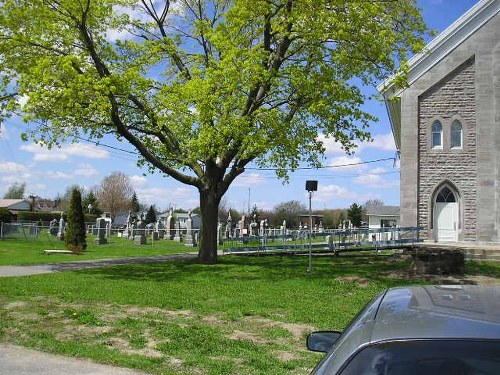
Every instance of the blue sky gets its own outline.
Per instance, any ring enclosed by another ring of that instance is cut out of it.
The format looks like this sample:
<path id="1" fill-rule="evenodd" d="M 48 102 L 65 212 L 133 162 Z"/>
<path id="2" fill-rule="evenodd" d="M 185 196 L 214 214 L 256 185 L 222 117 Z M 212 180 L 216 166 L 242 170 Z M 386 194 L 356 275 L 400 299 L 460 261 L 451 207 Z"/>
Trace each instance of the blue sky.
<path id="1" fill-rule="evenodd" d="M 0 126 L 0 198 L 10 185 L 17 182 L 26 182 L 26 193 L 51 198 L 64 193 L 68 186 L 76 184 L 89 188 L 96 186 L 107 175 L 114 171 L 121 171 L 129 176 L 142 204 L 154 204 L 162 211 L 171 206 L 187 209 L 198 207 L 198 194 L 195 188 L 178 183 L 174 179 L 157 174 L 152 175 L 137 167 L 134 156 L 111 148 L 101 147 L 86 143 L 63 145 L 60 149 L 46 150 L 30 142 L 24 144 L 20 139 L 20 134 L 29 126 L 16 119 L 8 119 Z M 236 179 L 225 198 L 227 205 L 240 211 L 254 205 L 262 209 L 271 209 L 278 203 L 290 200 L 298 200 L 307 205 L 308 199 L 304 188 L 306 180 L 318 180 L 318 190 L 313 197 L 313 209 L 344 208 L 355 202 L 362 204 L 367 200 L 377 198 L 390 205 L 399 205 L 399 170 L 393 159 L 396 152 L 384 103 L 375 101 L 366 102 L 365 109 L 380 119 L 370 129 L 375 142 L 368 144 L 360 144 L 355 154 L 351 156 L 345 155 L 335 144 L 327 143 L 326 165 L 342 165 L 370 161 L 371 163 L 310 171 L 298 171 L 290 175 L 290 183 L 284 184 L 274 176 L 274 172 L 247 169 L 245 173 Z M 420 0 L 419 4 L 428 27 L 441 32 L 475 4 L 478 0 Z M 116 143 L 110 139 L 103 142 L 121 148 L 131 149 L 129 145 Z"/>

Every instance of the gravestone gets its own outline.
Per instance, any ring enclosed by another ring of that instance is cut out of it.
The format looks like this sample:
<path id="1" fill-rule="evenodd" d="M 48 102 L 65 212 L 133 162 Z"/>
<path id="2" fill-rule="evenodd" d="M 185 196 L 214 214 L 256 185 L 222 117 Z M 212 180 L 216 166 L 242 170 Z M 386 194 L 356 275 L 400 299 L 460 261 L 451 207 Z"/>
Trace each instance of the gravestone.
<path id="1" fill-rule="evenodd" d="M 131 212 L 129 209 L 128 215 L 126 221 L 125 228 L 123 232 L 122 237 L 127 238 L 129 237 L 131 224 L 132 224 L 131 219 Z"/>
<path id="2" fill-rule="evenodd" d="M 228 217 L 226 221 L 225 236 L 226 239 L 230 238 L 232 234 L 231 232 L 232 226 L 232 221 L 231 214 L 229 211 L 228 216 Z"/>
<path id="3" fill-rule="evenodd" d="M 63 240 L 64 238 L 64 227 L 65 223 L 63 218 L 63 214 L 61 212 L 61 216 L 59 222 L 59 226 L 57 234 L 57 238 L 60 240 Z"/>
<path id="4" fill-rule="evenodd" d="M 133 219 L 131 224 L 130 225 L 129 229 L 128 238 L 129 240 L 133 240 L 134 236 L 137 233 L 136 228 L 137 230 L 137 224 L 136 220 Z"/>
<path id="5" fill-rule="evenodd" d="M 106 220 L 103 218 L 98 218 L 96 221 L 97 234 L 97 238 L 95 239 L 95 243 L 99 245 L 108 243 L 107 242 L 106 235 Z"/>
<path id="6" fill-rule="evenodd" d="M 192 220 L 191 211 L 189 211 L 188 216 L 188 218 L 186 222 L 186 228 L 185 245 L 191 247 L 196 246 L 196 241 L 194 237 L 194 233 L 192 229 Z"/>
<path id="7" fill-rule="evenodd" d="M 145 245 L 147 243 L 145 235 L 143 231 L 142 233 L 134 235 L 134 236 L 133 240 L 135 244 L 140 245 Z"/>
<path id="8" fill-rule="evenodd" d="M 180 223 L 177 221 L 175 224 L 175 234 L 173 238 L 174 241 L 177 242 L 181 242 L 182 239 L 181 238 Z"/>
<path id="9" fill-rule="evenodd" d="M 327 247 L 330 249 L 334 249 L 333 238 L 333 236 L 331 235 L 327 235 L 326 237 L 325 235 L 326 244 L 327 242 Z"/>
<path id="10" fill-rule="evenodd" d="M 58 223 L 56 219 L 54 219 L 50 222 L 49 227 L 49 234 L 53 236 L 57 236 L 58 230 Z"/>
<path id="11" fill-rule="evenodd" d="M 171 240 L 174 238 L 174 227 L 175 229 L 174 223 L 175 225 L 173 214 L 173 208 L 170 208 L 169 214 L 166 220 L 166 239 Z"/>
<path id="12" fill-rule="evenodd" d="M 156 223 L 155 224 L 153 235 L 154 236 L 155 232 L 157 235 L 157 239 L 163 239 L 165 235 L 165 229 L 161 219 L 158 219 Z"/>
<path id="13" fill-rule="evenodd" d="M 217 241 L 218 245 L 223 245 L 223 227 L 222 223 L 218 222 L 217 229 Z"/>

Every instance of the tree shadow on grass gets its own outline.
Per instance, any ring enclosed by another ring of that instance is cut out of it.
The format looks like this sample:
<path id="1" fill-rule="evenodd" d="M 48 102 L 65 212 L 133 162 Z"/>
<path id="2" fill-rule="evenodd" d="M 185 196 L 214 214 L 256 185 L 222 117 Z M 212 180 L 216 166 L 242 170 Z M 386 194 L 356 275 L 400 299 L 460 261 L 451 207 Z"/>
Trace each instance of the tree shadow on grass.
<path id="1" fill-rule="evenodd" d="M 334 279 L 346 276 L 356 276 L 376 280 L 386 280 L 383 274 L 407 267 L 407 263 L 398 259 L 386 257 L 336 257 L 324 256 L 312 258 L 313 271 L 311 275 L 307 274 L 308 264 L 308 256 L 267 256 L 263 257 L 231 256 L 221 257 L 218 264 L 214 265 L 201 264 L 194 260 L 178 260 L 158 263 L 136 264 L 122 266 L 95 268 L 76 271 L 88 275 L 93 275 L 109 279 L 140 280 L 163 282 L 188 279 L 213 279 L 231 281 L 246 281 L 259 280 L 267 282 L 273 282 L 285 279 L 290 280 L 311 280 Z"/>

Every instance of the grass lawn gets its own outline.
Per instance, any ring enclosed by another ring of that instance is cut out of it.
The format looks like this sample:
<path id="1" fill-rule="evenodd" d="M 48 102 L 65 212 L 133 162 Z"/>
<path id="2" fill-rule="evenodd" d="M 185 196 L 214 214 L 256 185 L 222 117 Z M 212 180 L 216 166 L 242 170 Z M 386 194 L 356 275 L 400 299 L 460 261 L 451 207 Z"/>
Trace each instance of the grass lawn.
<path id="1" fill-rule="evenodd" d="M 156 374 L 307 374 L 321 356 L 305 350 L 305 337 L 308 332 L 318 329 L 342 329 L 365 303 L 387 287 L 412 284 L 416 281 L 390 276 L 407 267 L 407 262 L 394 257 L 361 257 L 343 258 L 321 257 L 314 259 L 314 271 L 311 277 L 306 276 L 308 258 L 303 256 L 281 257 L 276 256 L 254 257 L 225 256 L 214 266 L 204 266 L 191 261 L 184 261 L 115 267 L 23 277 L 0 279 L 0 340 L 70 356 L 86 357 L 98 362 L 129 367 Z M 474 264 L 469 272 L 500 277 L 500 266 L 492 264 Z"/>
<path id="2" fill-rule="evenodd" d="M 0 239 L 0 265 L 24 265 L 46 263 L 51 263 L 80 260 L 92 260 L 97 259 L 142 256 L 178 253 L 197 251 L 196 248 L 188 247 L 181 243 L 167 240 L 161 240 L 153 242 L 148 238 L 148 245 L 137 245 L 132 241 L 114 236 L 110 237 L 110 243 L 101 245 L 95 245 L 95 236 L 87 235 L 87 249 L 84 253 L 79 255 L 67 254 L 55 254 L 47 255 L 42 251 L 46 249 L 65 249 L 64 242 L 58 240 L 54 237 L 46 235 L 33 239 Z"/>

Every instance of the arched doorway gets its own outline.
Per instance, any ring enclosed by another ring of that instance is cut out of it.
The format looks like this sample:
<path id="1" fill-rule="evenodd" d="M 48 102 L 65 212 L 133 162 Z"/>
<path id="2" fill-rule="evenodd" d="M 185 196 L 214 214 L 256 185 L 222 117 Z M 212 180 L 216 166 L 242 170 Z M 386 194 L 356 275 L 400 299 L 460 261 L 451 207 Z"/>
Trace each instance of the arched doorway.
<path id="1" fill-rule="evenodd" d="M 449 241 L 455 243 L 458 239 L 459 215 L 459 209 L 458 194 L 452 191 L 452 190 L 449 186 L 445 185 L 439 191 L 435 197 L 434 204 L 434 223 L 435 237 L 436 241 L 443 242 Z"/>

